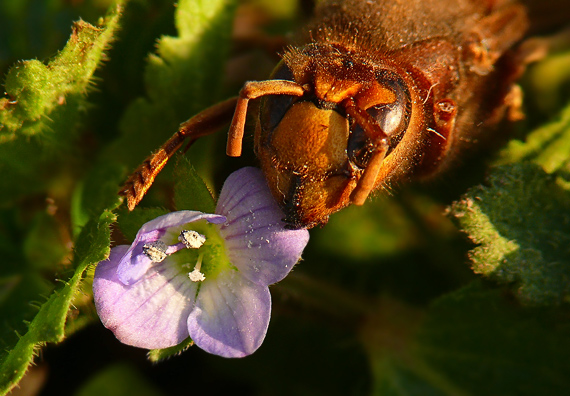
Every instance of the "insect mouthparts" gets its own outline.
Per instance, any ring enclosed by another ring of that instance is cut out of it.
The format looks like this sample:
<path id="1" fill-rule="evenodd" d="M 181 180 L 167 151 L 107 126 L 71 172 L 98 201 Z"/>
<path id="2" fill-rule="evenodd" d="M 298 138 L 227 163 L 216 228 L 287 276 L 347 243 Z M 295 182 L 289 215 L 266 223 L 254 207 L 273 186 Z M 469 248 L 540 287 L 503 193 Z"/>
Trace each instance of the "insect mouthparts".
<path id="1" fill-rule="evenodd" d="M 334 102 L 327 101 L 323 99 L 314 98 L 313 102 L 318 109 L 323 110 L 336 110 L 339 108 L 339 104 Z"/>

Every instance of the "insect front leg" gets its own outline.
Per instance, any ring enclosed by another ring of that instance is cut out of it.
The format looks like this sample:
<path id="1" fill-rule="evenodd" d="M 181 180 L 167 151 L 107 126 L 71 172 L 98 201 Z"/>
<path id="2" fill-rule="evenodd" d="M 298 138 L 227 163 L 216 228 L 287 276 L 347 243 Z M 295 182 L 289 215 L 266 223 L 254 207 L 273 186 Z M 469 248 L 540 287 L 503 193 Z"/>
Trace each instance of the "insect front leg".
<path id="1" fill-rule="evenodd" d="M 281 95 L 302 96 L 305 92 L 302 86 L 294 82 L 286 80 L 268 80 L 266 81 L 252 81 L 246 82 L 244 86 L 240 91 L 235 108 L 235 112 L 229 130 L 226 152 L 228 156 L 239 157 L 242 151 L 242 143 L 247 112 L 249 101 L 263 96 L 272 95 Z"/>
<path id="2" fill-rule="evenodd" d="M 132 211 L 142 199 L 154 181 L 156 177 L 164 167 L 168 161 L 181 146 L 186 139 L 190 139 L 190 144 L 200 137 L 214 133 L 230 121 L 238 100 L 237 96 L 216 104 L 208 108 L 181 124 L 177 132 L 159 149 L 148 157 L 128 178 L 119 194 L 126 196 L 128 209 Z"/>

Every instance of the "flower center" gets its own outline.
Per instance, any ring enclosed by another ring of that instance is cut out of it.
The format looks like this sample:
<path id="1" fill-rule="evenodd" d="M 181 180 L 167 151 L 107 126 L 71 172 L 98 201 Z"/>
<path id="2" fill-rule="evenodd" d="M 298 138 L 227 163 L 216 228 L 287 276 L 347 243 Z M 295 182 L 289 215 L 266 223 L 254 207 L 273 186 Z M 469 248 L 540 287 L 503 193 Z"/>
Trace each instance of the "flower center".
<path id="1" fill-rule="evenodd" d="M 203 282 L 206 278 L 214 280 L 221 270 L 231 265 L 225 253 L 224 241 L 219 234 L 216 225 L 205 222 L 196 222 L 177 227 L 167 229 L 166 234 L 159 240 L 143 244 L 143 253 L 153 262 L 161 262 L 170 255 L 170 262 L 178 266 L 181 272 L 186 273 L 192 282 Z M 192 272 L 187 272 L 192 268 Z"/>
<path id="2" fill-rule="evenodd" d="M 190 263 L 196 263 L 194 271 L 198 268 L 198 271 L 203 274 L 206 278 L 212 280 L 216 278 L 218 273 L 225 268 L 231 265 L 226 255 L 225 250 L 224 242 L 218 231 L 218 226 L 214 225 L 215 224 L 197 222 L 191 224 L 193 229 L 198 233 L 205 236 L 206 241 L 205 241 L 203 246 L 199 249 L 199 256 L 192 261 L 186 261 Z"/>

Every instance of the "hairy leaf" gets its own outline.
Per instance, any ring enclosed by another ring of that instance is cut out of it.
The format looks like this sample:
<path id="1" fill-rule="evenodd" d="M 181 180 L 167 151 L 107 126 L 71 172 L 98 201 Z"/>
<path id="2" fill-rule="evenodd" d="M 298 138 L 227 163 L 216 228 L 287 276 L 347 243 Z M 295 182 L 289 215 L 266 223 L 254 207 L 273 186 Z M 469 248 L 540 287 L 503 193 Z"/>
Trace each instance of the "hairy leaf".
<path id="1" fill-rule="evenodd" d="M 75 273 L 63 288 L 57 289 L 41 307 L 38 313 L 30 324 L 27 332 L 21 336 L 16 345 L 0 363 L 0 393 L 3 394 L 14 387 L 23 376 L 32 360 L 36 349 L 48 342 L 56 343 L 64 340 L 66 319 L 74 297 L 78 290 L 87 267 L 105 259 L 110 251 L 110 232 L 109 227 L 116 219 L 115 215 L 106 210 L 99 218 L 88 223 L 83 229 L 77 241 L 74 261 Z"/>
<path id="2" fill-rule="evenodd" d="M 452 212 L 462 228 L 478 246 L 470 254 L 474 271 L 502 282 L 516 285 L 518 295 L 523 301 L 533 304 L 561 303 L 570 294 L 570 268 L 567 264 L 570 260 L 570 193 L 557 184 L 555 177 L 544 172 L 538 165 L 523 163 L 495 168 L 486 185 L 473 188 L 459 201 L 453 204 Z"/>
<path id="3" fill-rule="evenodd" d="M 525 161 L 532 161 L 542 166 L 546 172 L 551 173 L 564 168 L 568 170 L 567 166 L 570 159 L 570 106 L 567 106 L 562 112 L 557 119 L 537 129 L 529 134 L 526 138 L 524 142 L 520 140 L 512 140 L 509 144 L 507 148 L 502 151 L 497 164 L 504 164 Z"/>
<path id="4" fill-rule="evenodd" d="M 86 95 L 93 80 L 93 74 L 104 58 L 104 51 L 113 39 L 120 17 L 121 5 L 113 7 L 100 27 L 93 26 L 83 21 L 79 21 L 74 24 L 72 34 L 64 49 L 46 64 L 37 60 L 23 61 L 12 67 L 8 73 L 4 84 L 7 97 L 0 98 L 0 173 L 4 174 L 0 181 L 0 203 L 15 201 L 21 194 L 44 191 L 50 182 L 62 174 L 62 168 L 69 172 L 74 161 L 70 157 L 81 117 L 87 108 Z M 65 159 L 69 159 L 65 168 L 63 164 Z"/>
<path id="5" fill-rule="evenodd" d="M 152 362 L 158 362 L 180 354 L 189 348 L 194 344 L 193 340 L 191 338 L 187 338 L 186 340 L 179 344 L 175 346 L 169 348 L 152 350 L 148 352 L 148 359 Z"/>

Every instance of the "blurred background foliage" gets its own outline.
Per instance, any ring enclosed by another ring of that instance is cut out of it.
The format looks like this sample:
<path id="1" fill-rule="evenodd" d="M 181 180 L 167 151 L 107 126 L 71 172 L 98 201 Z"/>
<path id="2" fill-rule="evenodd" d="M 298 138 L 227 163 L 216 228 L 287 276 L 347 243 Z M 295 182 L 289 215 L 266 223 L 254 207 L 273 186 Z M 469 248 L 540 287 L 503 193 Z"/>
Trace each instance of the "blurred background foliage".
<path id="1" fill-rule="evenodd" d="M 296 271 L 272 289 L 274 308 L 267 339 L 256 354 L 240 360 L 224 360 L 194 348 L 156 364 L 149 362 L 146 351 L 121 345 L 100 323 L 94 311 L 90 287 L 94 265 L 107 256 L 111 244 L 125 243 L 142 220 L 127 215 L 116 193 L 127 174 L 176 130 L 178 124 L 212 103 L 235 94 L 246 79 L 265 79 L 277 61 L 274 53 L 310 15 L 311 2 L 255 0 L 181 0 L 177 5 L 165 0 L 26 0 L 0 2 L 0 66 L 5 92 L 0 101 L 0 392 L 24 395 L 163 395 L 240 393 L 258 395 L 381 395 L 568 394 L 570 387 L 570 312 L 568 308 L 570 288 L 570 47 L 567 32 L 551 40 L 552 54 L 530 68 L 522 81 L 527 118 L 514 126 L 502 126 L 500 132 L 515 137 L 499 152 L 484 149 L 453 172 L 429 183 L 405 185 L 360 207 L 350 207 L 332 216 L 327 226 L 311 230 L 311 240 Z M 186 155 L 212 191 L 217 192 L 226 176 L 243 165 L 255 165 L 250 132 L 242 159 L 229 159 L 224 155 L 225 133 L 199 140 Z M 191 171 L 187 161 L 180 161 L 177 169 L 170 163 L 143 202 L 144 218 L 170 209 L 191 180 L 179 177 Z"/>

